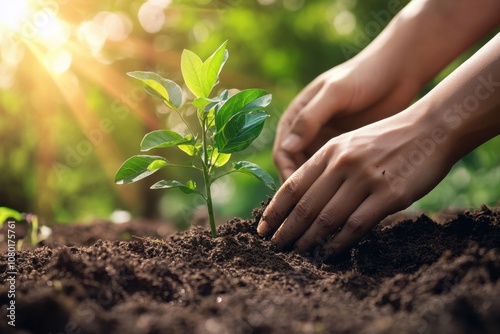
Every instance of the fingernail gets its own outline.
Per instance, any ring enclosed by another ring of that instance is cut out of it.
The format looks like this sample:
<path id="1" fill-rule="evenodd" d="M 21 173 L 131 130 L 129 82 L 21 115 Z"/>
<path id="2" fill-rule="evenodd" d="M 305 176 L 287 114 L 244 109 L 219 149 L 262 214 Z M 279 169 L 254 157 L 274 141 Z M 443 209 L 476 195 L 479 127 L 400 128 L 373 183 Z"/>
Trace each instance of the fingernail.
<path id="1" fill-rule="evenodd" d="M 301 138 L 297 135 L 295 134 L 291 134 L 283 141 L 282 146 L 282 148 L 288 151 L 292 151 L 290 152 L 296 151 L 301 142 Z"/>
<path id="2" fill-rule="evenodd" d="M 257 234 L 258 232 L 259 236 L 264 236 L 269 232 L 269 228 L 268 224 L 264 221 L 261 221 L 258 225 L 257 230 Z"/>

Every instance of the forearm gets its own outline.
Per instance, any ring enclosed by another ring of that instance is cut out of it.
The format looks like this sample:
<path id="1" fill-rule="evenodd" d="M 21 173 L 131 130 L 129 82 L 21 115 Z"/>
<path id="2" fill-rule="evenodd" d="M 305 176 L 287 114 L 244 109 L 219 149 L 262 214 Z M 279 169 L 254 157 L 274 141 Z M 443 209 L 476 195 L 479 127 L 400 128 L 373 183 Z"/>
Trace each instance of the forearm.
<path id="1" fill-rule="evenodd" d="M 494 38 L 467 61 L 445 79 L 428 94 L 408 109 L 409 114 L 417 112 L 422 121 L 421 126 L 428 128 L 429 134 L 432 138 L 432 131 L 441 133 L 436 144 L 442 141 L 442 150 L 451 160 L 456 161 L 476 147 L 500 133 L 500 34 L 497 34 Z"/>
<path id="2" fill-rule="evenodd" d="M 364 57 L 383 57 L 378 59 L 385 62 L 396 68 L 396 72 L 415 81 L 418 85 L 423 86 L 456 57 L 489 32 L 500 24 L 500 1 L 496 0 L 414 0 L 398 13 L 387 27 L 359 56 Z"/>

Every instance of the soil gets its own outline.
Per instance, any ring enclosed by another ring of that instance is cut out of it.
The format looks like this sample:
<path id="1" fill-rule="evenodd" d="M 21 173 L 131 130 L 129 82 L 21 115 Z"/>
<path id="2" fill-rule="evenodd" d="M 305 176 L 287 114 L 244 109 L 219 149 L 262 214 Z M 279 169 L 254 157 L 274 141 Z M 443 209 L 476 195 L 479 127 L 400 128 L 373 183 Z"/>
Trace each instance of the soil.
<path id="1" fill-rule="evenodd" d="M 270 241 L 256 236 L 256 222 L 262 214 L 262 209 L 255 210 L 253 220 L 234 219 L 218 227 L 219 238 L 212 239 L 208 230 L 199 227 L 186 232 L 172 234 L 163 240 L 153 231 L 154 237 L 134 237 L 128 241 L 86 239 L 80 243 L 68 233 L 73 228 L 82 236 L 82 231 L 70 226 L 63 227 L 67 232 L 53 231 L 68 237 L 67 246 L 59 239 L 32 250 L 24 250 L 17 253 L 16 304 L 16 328 L 7 325 L 8 283 L 6 252 L 0 255 L 0 333 L 285 333 L 500 333 L 500 210 L 484 206 L 475 211 L 451 215 L 446 222 L 437 222 L 424 215 L 417 218 L 385 223 L 374 230 L 357 246 L 339 258 L 324 260 L 319 253 L 304 256 L 291 252 L 277 252 Z"/>

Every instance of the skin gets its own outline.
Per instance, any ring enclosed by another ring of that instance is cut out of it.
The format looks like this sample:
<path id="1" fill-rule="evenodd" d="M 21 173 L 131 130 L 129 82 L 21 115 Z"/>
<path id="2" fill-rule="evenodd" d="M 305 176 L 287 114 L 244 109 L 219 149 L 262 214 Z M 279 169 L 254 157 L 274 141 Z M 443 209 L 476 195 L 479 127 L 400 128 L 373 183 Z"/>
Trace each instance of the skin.
<path id="1" fill-rule="evenodd" d="M 499 24 L 500 1 L 492 0 L 469 1 L 465 0 L 414 0 L 399 13 L 377 39 L 356 57 L 322 74 L 302 91 L 284 113 L 278 127 L 274 150 L 274 158 L 284 182 L 265 211 L 258 227 L 259 235 L 271 235 L 278 248 L 293 247 L 300 252 L 307 252 L 319 247 L 331 255 L 336 255 L 353 246 L 386 216 L 407 207 L 430 191 L 447 174 L 454 163 L 477 146 L 500 133 L 500 33 L 424 97 L 408 108 L 409 104 L 424 84 L 475 41 Z"/>

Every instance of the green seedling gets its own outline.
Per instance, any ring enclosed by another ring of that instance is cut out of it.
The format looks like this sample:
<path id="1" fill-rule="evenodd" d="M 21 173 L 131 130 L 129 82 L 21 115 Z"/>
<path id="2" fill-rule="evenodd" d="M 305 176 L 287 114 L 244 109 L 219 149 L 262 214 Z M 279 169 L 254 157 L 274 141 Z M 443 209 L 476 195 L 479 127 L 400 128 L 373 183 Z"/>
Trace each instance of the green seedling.
<path id="1" fill-rule="evenodd" d="M 11 218 L 17 221 L 22 221 L 23 217 L 21 213 L 13 209 L 5 207 L 0 207 L 0 229 L 6 221 L 10 218 Z"/>
<path id="2" fill-rule="evenodd" d="M 176 147 L 189 156 L 188 163 L 180 164 L 173 163 L 161 156 L 151 155 L 137 155 L 126 160 L 116 173 L 115 182 L 119 184 L 126 184 L 138 181 L 165 167 L 181 167 L 193 169 L 202 173 L 205 188 L 201 191 L 192 179 L 184 183 L 174 180 L 163 180 L 152 185 L 150 189 L 178 189 L 187 194 L 196 194 L 203 197 L 207 205 L 212 236 L 216 238 L 216 232 L 211 192 L 210 188 L 214 181 L 226 175 L 237 172 L 255 176 L 272 190 L 276 189 L 273 178 L 264 170 L 254 163 L 247 161 L 239 161 L 232 164 L 232 168 L 221 168 L 228 163 L 233 153 L 243 151 L 259 136 L 263 128 L 265 120 L 269 115 L 263 109 L 271 103 L 272 96 L 262 89 L 250 89 L 241 91 L 231 96 L 228 89 L 216 96 L 210 97 L 211 92 L 219 80 L 219 74 L 228 57 L 225 41 L 204 63 L 196 54 L 188 50 L 184 50 L 181 57 L 181 69 L 185 84 L 195 98 L 183 106 L 183 91 L 179 85 L 152 72 L 130 72 L 128 75 L 141 81 L 149 94 L 159 99 L 169 108 L 176 112 L 186 127 L 187 133 L 183 134 L 168 130 L 158 130 L 146 134 L 141 143 L 141 152 L 159 148 Z M 199 125 L 194 130 L 185 119 L 185 111 L 192 106 L 196 108 Z"/>
<path id="3" fill-rule="evenodd" d="M 21 213 L 15 210 L 5 207 L 0 207 L 0 227 L 10 218 L 26 226 L 27 234 L 26 238 L 31 246 L 36 246 L 40 242 L 46 239 L 51 233 L 51 228 L 44 226 L 39 226 L 38 220 L 37 216 L 33 214 L 29 214 Z M 24 239 L 18 239 L 17 242 L 17 250 L 21 250 L 24 243 Z"/>

